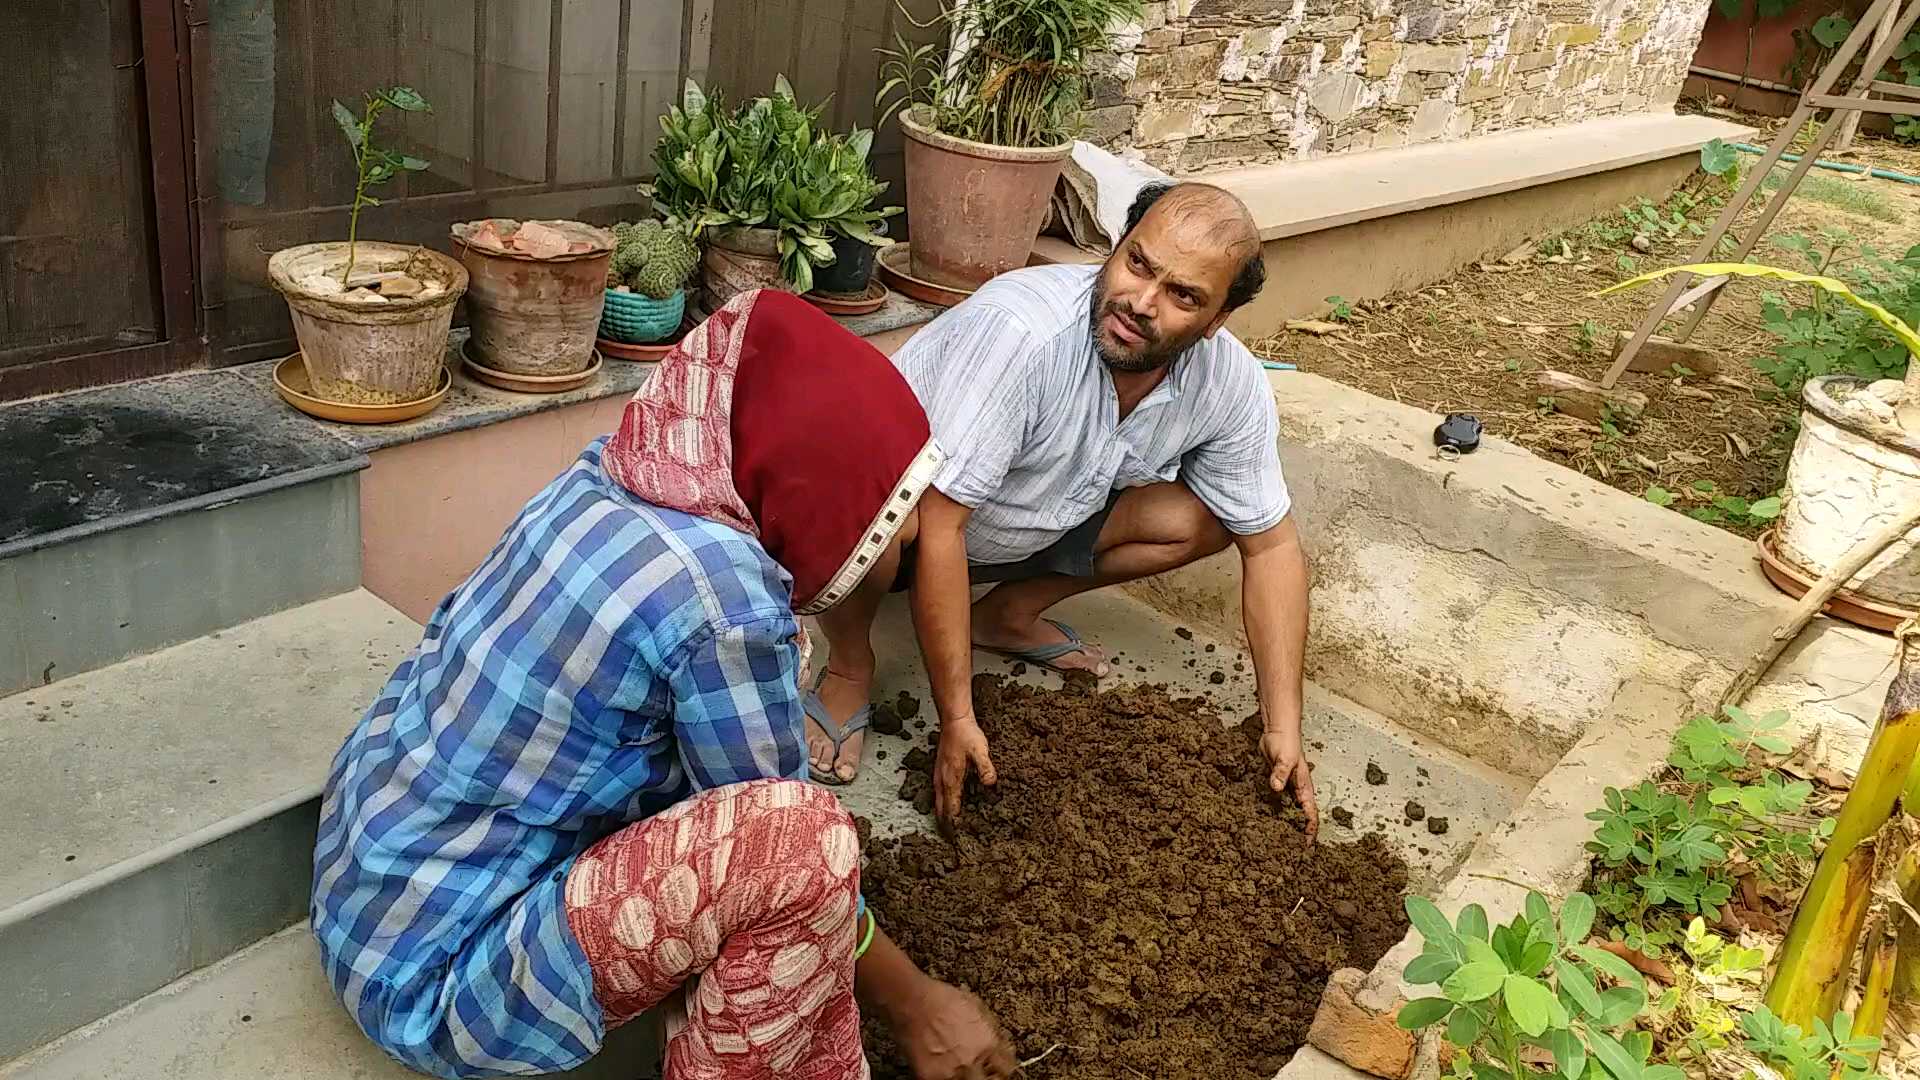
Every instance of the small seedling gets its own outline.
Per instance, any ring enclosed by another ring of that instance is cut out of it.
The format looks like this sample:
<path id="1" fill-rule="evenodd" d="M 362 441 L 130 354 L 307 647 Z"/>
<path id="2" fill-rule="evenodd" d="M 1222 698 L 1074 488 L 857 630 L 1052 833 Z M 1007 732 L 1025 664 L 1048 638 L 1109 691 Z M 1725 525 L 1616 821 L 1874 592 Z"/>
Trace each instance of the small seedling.
<path id="1" fill-rule="evenodd" d="M 368 193 L 369 188 L 384 183 L 400 173 L 423 171 L 430 165 L 427 161 L 376 146 L 372 131 L 380 114 L 390 107 L 406 112 L 426 113 L 432 111 L 429 103 L 411 87 L 397 86 L 367 92 L 362 113 L 358 116 L 336 99 L 331 105 L 332 115 L 349 143 L 356 164 L 356 182 L 350 215 L 348 258 L 341 278 L 343 286 L 350 281 L 355 262 L 358 220 L 363 207 L 380 205 L 380 200 Z"/>
<path id="2" fill-rule="evenodd" d="M 1325 297 L 1325 302 L 1330 305 L 1330 318 L 1337 322 L 1349 322 L 1353 318 L 1354 312 L 1351 304 L 1341 296 L 1337 294 Z"/>
<path id="3" fill-rule="evenodd" d="M 1741 1017 L 1741 1029 L 1747 1036 L 1746 1048 L 1779 1068 L 1787 1080 L 1828 1080 L 1833 1077 L 1856 1080 L 1875 1075 L 1870 1071 L 1869 1058 L 1881 1048 L 1881 1039 L 1870 1036 L 1855 1036 L 1852 1031 L 1852 1017 L 1846 1012 L 1836 1013 L 1831 1022 L 1815 1019 L 1815 1031 L 1803 1034 L 1799 1026 L 1784 1023 L 1767 1006 Z"/>
<path id="4" fill-rule="evenodd" d="M 1588 319 L 1582 321 L 1577 328 L 1576 341 L 1577 350 L 1583 352 L 1590 352 L 1594 350 L 1607 331 L 1607 327 L 1594 320 Z"/>

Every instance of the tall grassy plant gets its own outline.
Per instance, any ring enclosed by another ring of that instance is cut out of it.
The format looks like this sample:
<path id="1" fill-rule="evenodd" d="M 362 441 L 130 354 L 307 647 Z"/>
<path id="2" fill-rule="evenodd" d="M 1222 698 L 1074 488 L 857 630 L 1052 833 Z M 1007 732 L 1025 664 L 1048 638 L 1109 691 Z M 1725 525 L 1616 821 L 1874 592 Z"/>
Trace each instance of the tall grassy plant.
<path id="1" fill-rule="evenodd" d="M 1072 138 L 1080 129 L 1089 80 L 1089 57 L 1110 48 L 1112 30 L 1141 17 L 1141 0 L 952 0 L 929 20 L 919 21 L 902 5 L 902 14 L 918 28 L 944 31 L 948 43 L 914 46 L 898 34 L 893 48 L 882 48 L 881 86 L 876 98 L 882 121 L 906 107 L 938 132 L 978 142 L 1020 148 L 1055 146 Z"/>

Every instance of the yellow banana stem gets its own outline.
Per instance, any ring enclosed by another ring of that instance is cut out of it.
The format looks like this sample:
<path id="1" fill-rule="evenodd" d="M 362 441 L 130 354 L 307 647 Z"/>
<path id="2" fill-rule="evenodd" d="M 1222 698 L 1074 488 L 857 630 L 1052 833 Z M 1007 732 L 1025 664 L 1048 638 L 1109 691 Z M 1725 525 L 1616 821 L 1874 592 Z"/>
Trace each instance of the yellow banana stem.
<path id="1" fill-rule="evenodd" d="M 1902 809 L 1906 816 L 1920 820 L 1920 756 L 1916 756 L 1912 765 L 1909 769 L 1901 800 Z"/>
<path id="2" fill-rule="evenodd" d="M 1842 806 L 1832 836 L 1803 895 L 1781 949 L 1776 972 L 1766 994 L 1766 1004 L 1786 1022 L 1810 1031 L 1814 1018 L 1830 1019 L 1845 992 L 1871 895 L 1875 853 L 1874 836 L 1889 818 L 1904 788 L 1920 741 L 1920 650 L 1913 647 L 1920 625 L 1910 621 L 1897 632 L 1898 667 L 1856 781 Z"/>
<path id="3" fill-rule="evenodd" d="M 1905 1004 L 1920 1003 L 1920 926 L 1906 909 L 1893 909 L 1890 913 L 1896 927 L 1897 955 L 1893 987 L 1893 998 Z M 1894 872 L 1894 885 L 1910 909 L 1920 910 L 1920 848 L 1910 846 L 1902 855 Z"/>
<path id="4" fill-rule="evenodd" d="M 1876 919 L 1868 933 L 1864 956 L 1867 966 L 1866 978 L 1861 1000 L 1854 1014 L 1852 1032 L 1857 1037 L 1883 1038 L 1896 966 L 1896 950 L 1894 937 L 1887 933 L 1886 919 Z M 1868 1072 L 1877 1066 L 1880 1053 L 1877 1049 L 1869 1055 Z"/>

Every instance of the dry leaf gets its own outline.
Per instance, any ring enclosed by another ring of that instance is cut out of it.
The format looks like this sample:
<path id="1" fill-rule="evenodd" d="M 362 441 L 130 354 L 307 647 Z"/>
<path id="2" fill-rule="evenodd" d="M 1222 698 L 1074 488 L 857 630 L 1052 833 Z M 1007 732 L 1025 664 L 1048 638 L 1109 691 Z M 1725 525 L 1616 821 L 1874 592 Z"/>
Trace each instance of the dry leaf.
<path id="1" fill-rule="evenodd" d="M 1520 302 L 1532 302 L 1537 300 L 1539 295 L 1536 291 L 1529 291 L 1521 294 L 1518 298 Z"/>
<path id="2" fill-rule="evenodd" d="M 1718 399 L 1710 392 L 1702 389 L 1681 385 L 1675 385 L 1672 392 L 1677 396 L 1700 400 L 1713 401 Z"/>
<path id="3" fill-rule="evenodd" d="M 1610 941 L 1600 943 L 1598 947 L 1619 957 L 1644 975 L 1660 980 L 1671 986 L 1676 980 L 1675 974 L 1669 966 L 1657 959 L 1648 956 L 1632 948 L 1623 942 Z"/>
<path id="4" fill-rule="evenodd" d="M 1751 457 L 1752 449 L 1749 443 L 1737 432 L 1729 432 L 1725 435 L 1741 458 Z"/>
<path id="5" fill-rule="evenodd" d="M 1668 460 L 1676 464 L 1696 466 L 1706 464 L 1708 459 L 1700 455 L 1684 451 L 1671 451 L 1668 455 Z"/>

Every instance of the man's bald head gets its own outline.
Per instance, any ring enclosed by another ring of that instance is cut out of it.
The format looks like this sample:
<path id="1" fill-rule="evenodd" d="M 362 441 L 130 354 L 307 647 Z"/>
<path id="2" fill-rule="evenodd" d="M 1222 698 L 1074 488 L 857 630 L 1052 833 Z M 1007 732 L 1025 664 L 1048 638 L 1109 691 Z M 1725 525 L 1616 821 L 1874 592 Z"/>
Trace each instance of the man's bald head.
<path id="1" fill-rule="evenodd" d="M 1236 196 L 1222 188 L 1208 184 L 1192 182 L 1158 182 L 1143 186 L 1129 209 L 1126 230 L 1129 235 L 1152 214 L 1162 224 L 1194 238 L 1233 257 L 1239 266 L 1224 301 L 1224 311 L 1231 312 L 1252 300 L 1264 286 L 1265 274 L 1258 228 L 1249 210 Z"/>

